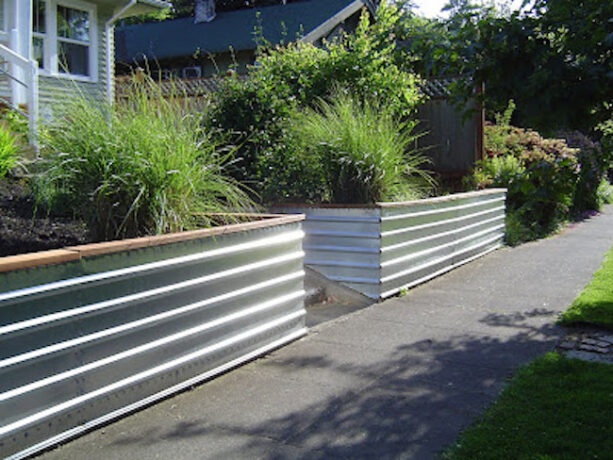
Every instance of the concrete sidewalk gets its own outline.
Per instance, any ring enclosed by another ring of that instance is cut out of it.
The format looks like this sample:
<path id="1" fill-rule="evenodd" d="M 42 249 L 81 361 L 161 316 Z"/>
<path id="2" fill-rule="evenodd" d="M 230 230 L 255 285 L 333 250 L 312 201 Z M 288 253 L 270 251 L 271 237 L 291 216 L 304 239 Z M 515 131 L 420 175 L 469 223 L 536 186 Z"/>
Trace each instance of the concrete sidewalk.
<path id="1" fill-rule="evenodd" d="M 599 266 L 604 253 L 613 243 L 613 206 L 607 207 L 602 215 L 571 226 L 558 236 L 512 249 L 504 248 L 423 285 L 401 298 L 394 298 L 316 326 L 307 337 L 254 362 L 91 433 L 43 455 L 42 459 L 136 459 L 169 458 L 176 460 L 198 458 L 433 458 L 494 399 L 516 367 L 551 349 L 562 331 L 553 324 L 558 313 L 565 309 Z"/>

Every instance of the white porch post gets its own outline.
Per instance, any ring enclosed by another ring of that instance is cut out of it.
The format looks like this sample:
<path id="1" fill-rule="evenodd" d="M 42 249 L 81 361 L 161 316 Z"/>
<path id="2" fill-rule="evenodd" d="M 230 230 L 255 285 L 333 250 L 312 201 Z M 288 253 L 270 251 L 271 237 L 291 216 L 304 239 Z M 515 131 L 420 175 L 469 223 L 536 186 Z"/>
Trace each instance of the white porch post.
<path id="1" fill-rule="evenodd" d="M 32 13 L 32 0 L 12 0 L 12 4 L 10 10 L 12 14 L 9 22 L 10 24 L 9 47 L 18 54 L 29 60 L 31 59 L 31 35 Z M 27 91 L 25 87 L 17 82 L 12 81 L 11 84 L 13 102 L 16 106 L 28 103 Z M 10 72 L 14 77 L 23 82 L 29 81 L 29 75 L 26 74 L 27 70 L 18 65 L 12 64 Z"/>

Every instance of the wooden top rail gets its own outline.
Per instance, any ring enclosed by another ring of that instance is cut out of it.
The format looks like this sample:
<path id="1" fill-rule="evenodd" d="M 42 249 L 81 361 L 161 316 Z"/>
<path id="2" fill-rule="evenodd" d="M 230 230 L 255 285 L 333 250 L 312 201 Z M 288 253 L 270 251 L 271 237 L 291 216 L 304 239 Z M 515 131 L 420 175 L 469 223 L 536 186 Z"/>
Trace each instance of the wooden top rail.
<path id="1" fill-rule="evenodd" d="M 212 237 L 252 230 L 299 222 L 304 220 L 304 215 L 254 214 L 220 214 L 215 215 L 222 216 L 259 218 L 248 222 L 238 223 L 203 229 L 160 235 L 96 243 L 67 247 L 60 249 L 37 252 L 4 257 L 0 257 L 0 273 L 73 261 L 84 258 L 168 244 Z"/>

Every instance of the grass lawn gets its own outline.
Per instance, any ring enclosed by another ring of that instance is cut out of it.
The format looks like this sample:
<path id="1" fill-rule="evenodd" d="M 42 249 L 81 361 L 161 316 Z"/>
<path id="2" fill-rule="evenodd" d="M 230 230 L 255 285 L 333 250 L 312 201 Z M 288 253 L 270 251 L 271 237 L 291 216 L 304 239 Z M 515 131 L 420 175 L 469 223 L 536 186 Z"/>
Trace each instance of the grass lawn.
<path id="1" fill-rule="evenodd" d="M 464 432 L 456 443 L 443 453 L 443 459 L 596 459 L 613 458 L 613 365 L 586 362 L 567 358 L 555 353 L 549 353 L 520 369 L 492 407 L 471 427 Z"/>
<path id="2" fill-rule="evenodd" d="M 560 323 L 568 325 L 574 323 L 588 323 L 602 326 L 608 329 L 613 329 L 613 248 L 611 248 L 607 254 L 600 269 L 594 275 L 591 281 L 574 301 L 567 311 L 561 314 L 560 319 Z"/>

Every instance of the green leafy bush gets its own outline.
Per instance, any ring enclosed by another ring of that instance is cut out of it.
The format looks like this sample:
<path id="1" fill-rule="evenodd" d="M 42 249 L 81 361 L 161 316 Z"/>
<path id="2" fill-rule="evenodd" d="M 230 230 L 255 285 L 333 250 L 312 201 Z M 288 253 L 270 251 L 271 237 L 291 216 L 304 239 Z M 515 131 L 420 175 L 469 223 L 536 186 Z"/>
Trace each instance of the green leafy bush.
<path id="1" fill-rule="evenodd" d="M 510 215 L 507 238 L 509 244 L 543 237 L 556 229 L 558 225 L 569 217 L 578 179 L 579 170 L 576 157 L 577 150 L 568 147 L 563 140 L 542 138 L 537 132 L 505 125 L 488 125 L 485 129 L 485 145 L 487 157 L 477 163 L 469 182 L 473 187 L 482 188 L 491 186 L 508 188 L 507 210 Z"/>
<path id="2" fill-rule="evenodd" d="M 298 143 L 302 145 L 308 159 L 322 174 L 327 195 L 320 197 L 320 201 L 330 201 L 334 203 L 371 203 L 388 200 L 414 199 L 420 196 L 419 184 L 427 184 L 430 178 L 422 169 L 427 160 L 413 151 L 415 136 L 411 134 L 416 122 L 402 123 L 393 111 L 376 101 L 360 101 L 342 93 L 336 93 L 331 102 L 320 101 L 315 108 L 307 108 L 293 118 L 292 129 Z"/>
<path id="3" fill-rule="evenodd" d="M 575 131 L 569 132 L 561 132 L 556 135 L 565 140 L 568 146 L 579 150 L 576 153 L 579 169 L 578 180 L 572 209 L 574 213 L 579 214 L 585 211 L 599 210 L 603 203 L 599 194 L 598 190 L 610 167 L 613 156 L 613 152 L 603 149 L 600 143 L 592 140 L 581 132 Z"/>
<path id="4" fill-rule="evenodd" d="M 301 158 L 298 146 L 292 143 L 293 137 L 288 134 L 288 119 L 296 109 L 315 106 L 320 99 L 329 99 L 335 88 L 343 88 L 362 100 L 375 97 L 381 101 L 397 115 L 406 116 L 411 114 L 422 97 L 416 87 L 417 80 L 415 76 L 398 68 L 394 56 L 395 40 L 383 40 L 386 31 L 398 15 L 394 6 L 379 8 L 379 20 L 371 24 L 367 15 L 363 15 L 354 34 L 341 37 L 320 47 L 301 42 L 259 51 L 257 62 L 246 79 L 229 78 L 215 97 L 207 124 L 229 135 L 239 151 L 232 174 L 240 181 L 249 180 L 266 201 L 276 201 L 295 194 L 295 190 L 284 189 L 284 184 L 292 184 L 296 178 L 303 180 L 302 190 L 320 190 L 319 175 L 313 177 L 314 183 L 306 183 L 310 179 L 301 175 L 302 160 L 288 163 L 283 175 L 272 180 L 269 176 L 271 169 L 291 158 Z M 274 181 L 279 181 L 277 187 L 272 186 Z"/>
<path id="5" fill-rule="evenodd" d="M 19 150 L 19 145 L 17 139 L 13 134 L 9 128 L 1 124 L 0 125 L 0 178 L 4 177 L 10 168 L 11 168 L 16 164 Z"/>
<path id="6" fill-rule="evenodd" d="M 0 118 L 2 121 L 11 132 L 19 138 L 27 139 L 29 132 L 28 119 L 20 113 L 8 108 L 0 109 Z"/>
<path id="7" fill-rule="evenodd" d="M 195 219 L 194 214 L 240 208 L 248 204 L 245 194 L 234 181 L 224 176 L 224 164 L 231 158 L 229 153 L 220 153 L 202 127 L 202 116 L 188 106 L 183 98 L 164 98 L 159 87 L 149 81 L 134 83 L 126 100 L 115 105 L 101 104 L 83 97 L 62 106 L 66 116 L 56 116 L 56 121 L 44 128 L 40 137 L 43 160 L 42 169 L 36 178 L 34 190 L 38 204 L 49 210 L 70 209 L 86 220 L 97 238 L 106 239 L 178 231 L 201 224 L 202 218 Z"/>
<path id="8" fill-rule="evenodd" d="M 609 160 L 609 164 L 606 166 L 608 179 L 611 182 L 613 182 L 613 117 L 597 126 L 596 130 L 601 134 L 600 142 L 603 153 Z"/>
<path id="9" fill-rule="evenodd" d="M 503 156 L 493 156 L 484 161 L 480 162 L 478 168 L 476 168 L 471 179 L 479 187 L 483 187 L 495 182 L 499 184 L 511 184 L 521 180 L 526 170 L 520 158 L 508 154 Z M 491 178 L 496 178 L 495 181 Z"/>
<path id="10" fill-rule="evenodd" d="M 605 204 L 613 204 L 613 186 L 607 179 L 603 179 L 600 184 L 597 190 L 597 198 L 600 203 Z"/>

